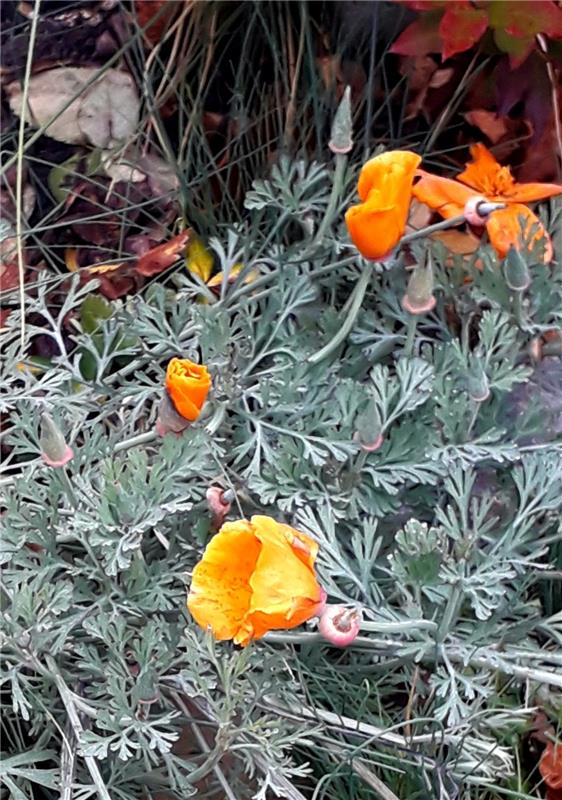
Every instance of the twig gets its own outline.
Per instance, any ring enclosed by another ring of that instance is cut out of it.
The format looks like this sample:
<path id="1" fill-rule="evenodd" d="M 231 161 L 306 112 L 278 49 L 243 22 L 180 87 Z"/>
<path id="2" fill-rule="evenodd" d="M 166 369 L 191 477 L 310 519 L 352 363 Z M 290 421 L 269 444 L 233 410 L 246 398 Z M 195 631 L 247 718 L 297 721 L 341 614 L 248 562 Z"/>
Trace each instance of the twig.
<path id="1" fill-rule="evenodd" d="M 399 800 L 399 798 L 370 770 L 362 760 L 358 759 L 352 759 L 351 763 L 351 767 L 354 772 L 377 793 L 382 800 Z"/>
<path id="2" fill-rule="evenodd" d="M 66 711 L 76 739 L 78 743 L 84 730 L 74 703 L 72 692 L 68 688 L 61 674 L 55 661 L 51 656 L 47 655 L 45 660 L 48 668 L 53 676 L 54 680 Z M 84 755 L 84 760 L 93 781 L 96 787 L 98 795 L 101 800 L 112 800 L 99 770 L 96 759 L 92 756 Z"/>
<path id="3" fill-rule="evenodd" d="M 16 245 L 18 272 L 19 298 L 21 321 L 21 350 L 23 356 L 25 348 L 25 296 L 22 222 L 23 218 L 23 160 L 27 104 L 34 49 L 40 10 L 41 0 L 37 0 L 33 9 L 22 95 L 21 112 L 19 124 L 17 158 L 16 163 L 17 167 L 16 182 Z"/>
<path id="4" fill-rule="evenodd" d="M 237 799 L 229 785 L 223 772 L 218 763 L 213 764 L 213 771 L 225 794 L 225 798 L 228 800 L 237 800 Z M 191 722 L 191 727 L 201 750 L 208 755 L 211 751 L 205 739 L 200 730 L 199 726 L 195 722 Z"/>
<path id="5" fill-rule="evenodd" d="M 64 735 L 62 741 L 61 764 L 61 773 L 60 800 L 72 800 L 72 786 L 74 777 L 76 757 L 76 748 L 71 742 L 71 736 Z M 65 732 L 70 733 L 72 729 L 69 720 Z"/>
<path id="6" fill-rule="evenodd" d="M 369 282 L 372 276 L 372 271 L 368 268 L 362 272 L 350 298 L 349 310 L 345 320 L 333 338 L 322 348 L 308 358 L 308 362 L 314 364 L 318 363 L 329 355 L 344 341 L 351 330 L 359 313 Z"/>
<path id="7" fill-rule="evenodd" d="M 548 49 L 546 40 L 543 34 L 538 33 L 536 37 L 539 45 L 546 57 L 546 67 L 551 89 L 551 93 L 554 117 L 555 132 L 558 150 L 558 166 L 557 171 L 559 180 L 562 178 L 562 132 L 561 111 L 558 100 L 558 90 L 556 74 L 552 63 L 548 57 Z"/>

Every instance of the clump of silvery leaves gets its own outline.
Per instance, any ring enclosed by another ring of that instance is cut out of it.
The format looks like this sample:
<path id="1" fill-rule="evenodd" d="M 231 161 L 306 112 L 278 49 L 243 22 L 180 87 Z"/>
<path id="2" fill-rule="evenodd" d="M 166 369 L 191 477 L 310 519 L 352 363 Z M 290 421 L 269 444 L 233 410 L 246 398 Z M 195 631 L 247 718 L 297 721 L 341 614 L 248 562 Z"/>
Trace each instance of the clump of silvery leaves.
<path id="1" fill-rule="evenodd" d="M 340 155 L 338 179 L 333 166 L 283 158 L 246 196 L 247 220 L 208 243 L 224 279 L 216 295 L 180 263 L 169 279 L 127 299 L 109 303 L 96 294 L 96 283 L 67 277 L 53 312 L 53 279 L 40 276 L 37 292 L 26 300 L 26 344 L 38 335 L 52 337 L 56 353 L 47 369 L 21 360 L 21 315 L 12 312 L 4 334 L 2 397 L 4 463 L 2 533 L 4 782 L 13 797 L 183 798 L 189 796 L 239 798 L 495 797 L 511 789 L 533 798 L 538 776 L 521 785 L 521 749 L 539 707 L 551 718 L 560 707 L 562 619 L 560 498 L 562 487 L 561 407 L 562 381 L 557 344 L 543 335 L 562 325 L 562 268 L 528 263 L 531 284 L 519 293 L 510 288 L 496 253 L 484 243 L 468 262 L 433 240 L 416 241 L 408 250 L 409 264 L 432 262 L 436 308 L 413 323 L 401 304 L 409 279 L 403 252 L 383 265 L 365 262 L 349 243 L 342 217 L 353 195 L 357 170 Z M 185 610 L 186 584 L 213 529 L 205 494 L 214 485 L 235 493 L 231 517 L 264 513 L 304 530 L 320 542 L 318 573 L 331 601 L 362 608 L 363 632 L 351 646 L 340 650 L 320 641 L 311 622 L 301 630 L 271 634 L 244 650 L 214 640 L 196 627 Z M 154 428 L 167 360 L 177 355 L 206 363 L 213 376 L 213 392 L 200 419 L 180 436 L 157 437 Z M 50 468 L 41 458 L 39 419 L 48 413 L 74 453 L 64 467 Z M 366 296 L 347 336 L 324 358 L 315 355 L 338 335 L 348 318 L 347 300 L 364 269 L 371 274 Z M 543 207 L 543 220 L 551 232 L 561 223 L 560 204 Z M 244 267 L 232 282 L 228 273 L 239 263 Z"/>

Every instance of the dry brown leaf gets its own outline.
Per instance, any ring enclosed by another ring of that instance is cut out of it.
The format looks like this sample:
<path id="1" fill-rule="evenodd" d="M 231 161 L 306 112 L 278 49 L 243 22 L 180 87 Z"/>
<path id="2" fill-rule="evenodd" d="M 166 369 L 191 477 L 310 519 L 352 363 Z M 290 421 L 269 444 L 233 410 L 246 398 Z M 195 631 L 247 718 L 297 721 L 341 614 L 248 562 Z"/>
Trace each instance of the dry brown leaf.
<path id="1" fill-rule="evenodd" d="M 25 120 L 36 127 L 46 125 L 54 115 L 54 121 L 47 126 L 45 133 L 56 140 L 72 144 L 89 143 L 100 148 L 108 148 L 126 139 L 135 133 L 138 124 L 140 104 L 134 82 L 130 74 L 116 69 L 109 69 L 99 75 L 93 84 L 85 88 L 87 83 L 100 73 L 99 69 L 91 67 L 61 67 L 32 75 L 29 84 Z M 6 88 L 11 109 L 19 117 L 22 112 L 22 88 L 19 81 L 13 81 Z M 68 102 L 68 107 L 62 110 Z"/>
<path id="2" fill-rule="evenodd" d="M 171 240 L 153 248 L 139 258 L 135 266 L 135 271 L 144 276 L 151 276 L 159 273 L 165 270 L 175 262 L 180 254 L 185 248 L 190 238 L 192 231 L 189 229 L 172 238 Z"/>

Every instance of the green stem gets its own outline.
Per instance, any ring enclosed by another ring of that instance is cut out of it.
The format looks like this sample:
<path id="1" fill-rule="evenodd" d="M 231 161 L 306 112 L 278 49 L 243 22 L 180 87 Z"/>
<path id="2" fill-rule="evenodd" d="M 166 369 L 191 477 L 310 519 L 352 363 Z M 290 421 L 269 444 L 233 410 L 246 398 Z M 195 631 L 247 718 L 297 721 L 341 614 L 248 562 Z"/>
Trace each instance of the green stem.
<path id="1" fill-rule="evenodd" d="M 523 292 L 519 291 L 515 291 L 513 299 L 513 309 L 515 318 L 519 328 L 525 328 L 524 318 L 524 314 L 522 300 Z"/>
<path id="2" fill-rule="evenodd" d="M 341 327 L 333 338 L 322 348 L 308 358 L 308 362 L 314 364 L 318 363 L 332 353 L 346 338 L 352 329 L 361 307 L 372 274 L 371 270 L 368 268 L 363 270 L 346 305 L 349 311 Z"/>
<path id="3" fill-rule="evenodd" d="M 347 155 L 343 154 L 336 154 L 335 158 L 336 164 L 332 184 L 332 188 L 330 197 L 326 211 L 317 232 L 313 242 L 313 246 L 317 245 L 322 241 L 327 229 L 332 222 L 339 203 L 341 191 L 343 186 L 345 171 L 347 163 Z"/>
<path id="4" fill-rule="evenodd" d="M 404 355 L 407 357 L 412 357 L 414 349 L 415 336 L 417 328 L 418 316 L 414 314 L 410 314 L 408 319 L 407 332 L 406 339 L 404 347 Z"/>

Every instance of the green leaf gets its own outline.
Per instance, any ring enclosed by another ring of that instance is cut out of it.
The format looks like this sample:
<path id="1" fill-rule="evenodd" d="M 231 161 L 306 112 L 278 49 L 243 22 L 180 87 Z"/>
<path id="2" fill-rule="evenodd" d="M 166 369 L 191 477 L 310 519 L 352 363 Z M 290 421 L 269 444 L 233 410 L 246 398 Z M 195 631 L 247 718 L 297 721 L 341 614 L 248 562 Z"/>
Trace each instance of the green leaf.
<path id="1" fill-rule="evenodd" d="M 96 294 L 90 294 L 84 300 L 80 308 L 80 320 L 83 331 L 90 334 L 95 333 L 98 329 L 100 324 L 103 320 L 108 319 L 113 315 L 114 310 L 110 303 L 101 296 Z"/>

